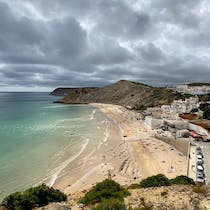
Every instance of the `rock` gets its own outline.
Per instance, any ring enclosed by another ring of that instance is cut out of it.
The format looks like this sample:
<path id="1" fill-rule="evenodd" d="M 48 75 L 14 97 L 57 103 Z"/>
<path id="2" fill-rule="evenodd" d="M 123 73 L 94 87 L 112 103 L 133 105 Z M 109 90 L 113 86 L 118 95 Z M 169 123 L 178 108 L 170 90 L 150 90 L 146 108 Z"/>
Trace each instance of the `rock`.
<path id="1" fill-rule="evenodd" d="M 4 204 L 0 204 L 0 210 L 9 210 L 7 208 Z"/>
<path id="2" fill-rule="evenodd" d="M 50 203 L 49 205 L 37 208 L 35 209 L 38 210 L 72 210 L 72 209 L 68 204 L 61 202 L 63 203 Z"/>

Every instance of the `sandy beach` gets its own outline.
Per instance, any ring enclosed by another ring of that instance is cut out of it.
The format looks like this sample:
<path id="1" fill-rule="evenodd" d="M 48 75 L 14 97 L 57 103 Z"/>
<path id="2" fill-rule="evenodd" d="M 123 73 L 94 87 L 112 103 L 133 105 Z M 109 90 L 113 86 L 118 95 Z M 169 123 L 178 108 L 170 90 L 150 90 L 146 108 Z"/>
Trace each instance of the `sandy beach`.
<path id="1" fill-rule="evenodd" d="M 123 185 L 129 185 L 132 183 L 138 182 L 143 178 L 160 173 L 164 174 L 170 178 L 180 175 L 186 175 L 187 161 L 186 157 L 182 155 L 179 151 L 172 146 L 165 143 L 151 136 L 151 132 L 149 127 L 141 121 L 137 120 L 141 114 L 128 110 L 121 106 L 116 105 L 92 103 L 91 105 L 101 110 L 107 117 L 111 119 L 109 123 L 109 136 L 106 141 L 84 154 L 78 157 L 80 161 L 78 165 L 73 168 L 67 168 L 62 172 L 60 177 L 55 182 L 54 187 L 59 188 L 69 195 L 78 192 L 83 192 L 90 188 L 98 182 L 110 177 Z M 173 171 L 170 170 L 172 165 Z"/>

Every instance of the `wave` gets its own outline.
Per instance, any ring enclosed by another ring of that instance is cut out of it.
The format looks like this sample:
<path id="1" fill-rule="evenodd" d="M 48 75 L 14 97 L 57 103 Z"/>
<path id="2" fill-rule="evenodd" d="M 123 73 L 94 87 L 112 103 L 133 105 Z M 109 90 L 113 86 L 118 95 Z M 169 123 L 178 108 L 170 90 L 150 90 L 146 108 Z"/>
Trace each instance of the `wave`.
<path id="1" fill-rule="evenodd" d="M 45 106 L 41 108 L 47 109 L 52 108 L 52 109 L 57 108 L 65 108 L 70 106 L 72 106 L 67 104 L 65 105 L 61 104 L 59 105 L 55 105 Z"/>
<path id="2" fill-rule="evenodd" d="M 87 107 L 90 105 L 84 104 L 85 105 L 79 104 L 58 104 L 56 105 L 52 105 L 41 107 L 45 109 L 53 108 L 51 109 L 58 108 L 62 108 L 75 107 L 75 106 L 80 107 Z"/>
<path id="3" fill-rule="evenodd" d="M 96 110 L 94 109 L 91 114 L 90 116 L 90 120 L 93 120 L 94 118 L 94 116 L 96 112 Z"/>
<path id="4" fill-rule="evenodd" d="M 97 149 L 100 149 L 101 145 L 107 141 L 109 137 L 109 128 L 108 121 L 107 120 L 103 120 L 103 121 L 100 122 L 107 125 L 106 126 L 106 127 L 104 131 L 104 136 L 103 140 L 99 142 Z M 100 127 L 99 128 L 100 130 Z"/>
<path id="5" fill-rule="evenodd" d="M 109 121 L 105 120 L 106 124 L 106 129 L 105 129 L 103 142 L 106 142 L 108 140 L 109 136 L 108 122 Z"/>
<path id="6" fill-rule="evenodd" d="M 78 157 L 83 153 L 87 146 L 89 142 L 89 139 L 86 139 L 86 141 L 83 145 L 80 151 L 74 156 L 68 159 L 62 163 L 59 167 L 55 168 L 52 172 L 54 172 L 52 176 L 51 175 L 51 179 L 47 185 L 51 187 L 52 186 L 53 186 L 60 173 L 62 172 L 64 168 Z"/>
<path id="7" fill-rule="evenodd" d="M 73 122 L 76 121 L 85 121 L 85 119 L 80 117 L 76 117 L 78 118 L 66 118 L 57 120 L 58 123 Z"/>

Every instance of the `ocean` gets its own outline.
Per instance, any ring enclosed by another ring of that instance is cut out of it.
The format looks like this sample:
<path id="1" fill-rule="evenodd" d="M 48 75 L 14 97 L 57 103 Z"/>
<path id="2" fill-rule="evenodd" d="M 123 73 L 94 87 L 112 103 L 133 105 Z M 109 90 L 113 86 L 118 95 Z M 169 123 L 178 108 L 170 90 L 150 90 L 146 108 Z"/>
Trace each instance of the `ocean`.
<path id="1" fill-rule="evenodd" d="M 107 125 L 108 120 L 105 115 L 98 110 L 88 105 L 72 105 L 56 104 L 52 102 L 59 99 L 46 93 L 12 92 L 6 93 L 0 93 L 0 201 L 7 195 L 13 192 L 21 191 L 27 188 L 38 184 L 44 182 L 52 186 L 59 175 L 64 168 L 82 154 L 88 146 L 100 147 L 101 144 L 105 142 L 109 135 Z"/>

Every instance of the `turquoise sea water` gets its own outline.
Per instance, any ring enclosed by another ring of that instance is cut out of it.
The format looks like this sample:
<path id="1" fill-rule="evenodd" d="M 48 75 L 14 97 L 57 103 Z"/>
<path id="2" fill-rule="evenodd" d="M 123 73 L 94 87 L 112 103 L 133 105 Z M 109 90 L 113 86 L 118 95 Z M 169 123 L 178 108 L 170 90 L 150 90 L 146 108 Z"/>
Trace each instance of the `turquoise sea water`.
<path id="1" fill-rule="evenodd" d="M 90 106 L 84 105 L 65 105 L 53 103 L 57 98 L 46 93 L 0 93 L 0 200 L 6 195 L 15 191 L 19 191 L 43 181 L 53 184 L 55 180 L 64 167 L 81 154 L 85 149 L 88 144 L 97 145 L 107 137 L 106 126 L 99 126 L 106 121 L 104 115 L 99 111 Z"/>

